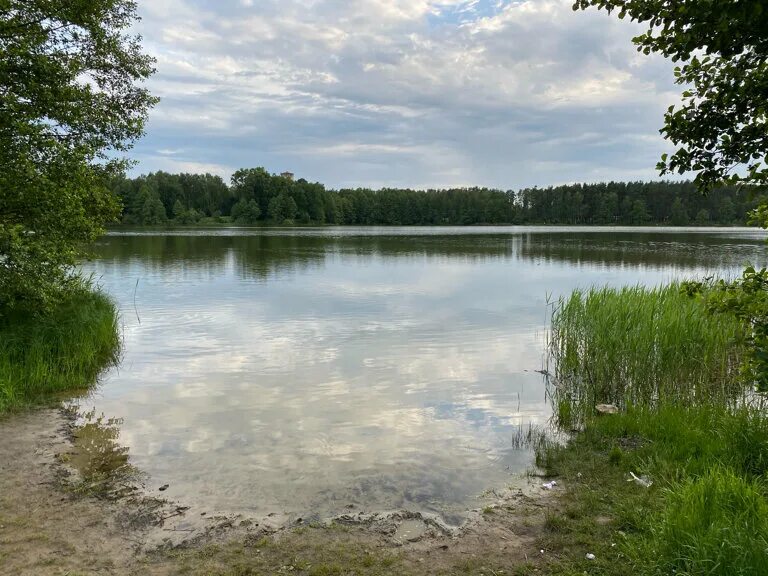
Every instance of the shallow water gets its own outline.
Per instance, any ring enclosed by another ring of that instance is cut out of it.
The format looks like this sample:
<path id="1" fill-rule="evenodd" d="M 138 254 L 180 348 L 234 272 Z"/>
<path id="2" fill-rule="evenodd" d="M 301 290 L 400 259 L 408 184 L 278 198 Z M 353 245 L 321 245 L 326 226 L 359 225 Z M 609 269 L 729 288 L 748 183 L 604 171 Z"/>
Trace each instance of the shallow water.
<path id="1" fill-rule="evenodd" d="M 744 264 L 766 265 L 762 232 L 742 229 L 710 230 L 531 228 L 305 228 L 283 229 L 112 233 L 96 246 L 96 258 L 86 266 L 119 303 L 124 329 L 125 358 L 81 408 L 121 420 L 120 441 L 129 451 L 131 464 L 149 475 L 151 489 L 170 484 L 165 494 L 211 511 L 310 518 L 330 516 L 353 509 L 370 511 L 400 509 L 435 513 L 456 524 L 484 491 L 509 484 L 531 464 L 531 453 L 520 440 L 531 426 L 545 425 L 550 415 L 541 375 L 549 302 L 575 288 L 599 284 L 656 284 L 676 278 L 737 273 Z"/>

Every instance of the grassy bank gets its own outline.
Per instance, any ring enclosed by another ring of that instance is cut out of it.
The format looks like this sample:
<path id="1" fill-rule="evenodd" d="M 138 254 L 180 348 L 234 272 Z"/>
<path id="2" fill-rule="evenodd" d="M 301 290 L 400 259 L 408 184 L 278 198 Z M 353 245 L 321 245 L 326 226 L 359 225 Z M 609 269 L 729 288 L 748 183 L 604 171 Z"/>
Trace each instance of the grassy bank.
<path id="1" fill-rule="evenodd" d="M 101 371 L 117 359 L 119 348 L 119 337 L 115 305 L 101 292 L 82 289 L 73 292 L 63 303 L 46 315 L 34 315 L 28 312 L 16 312 L 0 317 L 0 413 L 43 401 L 59 394 L 85 390 L 93 384 Z"/>
<path id="2" fill-rule="evenodd" d="M 538 455 L 548 474 L 558 478 L 565 491 L 558 507 L 548 514 L 545 535 L 541 543 L 551 561 L 548 569 L 551 574 L 583 573 L 609 575 L 637 574 L 642 575 L 670 574 L 705 575 L 768 574 L 768 493 L 765 480 L 768 469 L 768 421 L 758 409 L 744 407 L 733 411 L 716 407 L 668 407 L 655 410 L 634 410 L 593 420 L 566 446 L 548 446 Z M 633 480 L 632 474 L 653 484 L 648 488 Z M 596 555 L 594 561 L 586 558 L 588 553 Z"/>
<path id="3" fill-rule="evenodd" d="M 538 452 L 539 464 L 565 488 L 557 507 L 548 514 L 545 535 L 540 543 L 547 559 L 546 572 L 553 574 L 728 575 L 768 574 L 768 418 L 763 399 L 740 377 L 738 368 L 744 345 L 744 328 L 728 316 L 706 314 L 700 301 L 682 295 L 677 285 L 659 289 L 596 290 L 575 294 L 557 310 L 553 319 L 553 363 L 559 381 L 553 392 L 560 423 L 580 428 L 566 445 L 546 444 Z M 621 413 L 599 416 L 593 409 L 596 403 L 616 403 Z"/>

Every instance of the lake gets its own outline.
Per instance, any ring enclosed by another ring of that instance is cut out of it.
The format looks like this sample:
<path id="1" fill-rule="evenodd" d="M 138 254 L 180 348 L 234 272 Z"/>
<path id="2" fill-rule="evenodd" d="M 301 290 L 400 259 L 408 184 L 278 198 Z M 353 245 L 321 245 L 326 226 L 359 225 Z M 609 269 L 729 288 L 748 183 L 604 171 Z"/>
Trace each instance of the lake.
<path id="1" fill-rule="evenodd" d="M 131 462 L 148 475 L 148 489 L 170 484 L 166 496 L 211 512 L 241 512 L 255 517 L 322 518 L 352 510 L 373 511 L 403 509 L 439 514 L 447 523 L 460 524 L 466 510 L 479 507 L 483 492 L 515 483 L 532 463 L 531 449 L 520 441 L 532 427 L 546 427 L 550 414 L 541 370 L 551 302 L 575 288 L 596 285 L 653 284 L 716 273 L 735 276 L 746 263 L 765 266 L 764 232 L 752 229 L 706 229 L 476 227 L 468 228 L 298 228 L 112 232 L 96 245 L 94 260 L 84 266 L 119 303 L 124 334 L 124 358 L 90 397 L 79 401 L 82 409 L 121 419 L 120 441 L 129 451 Z"/>

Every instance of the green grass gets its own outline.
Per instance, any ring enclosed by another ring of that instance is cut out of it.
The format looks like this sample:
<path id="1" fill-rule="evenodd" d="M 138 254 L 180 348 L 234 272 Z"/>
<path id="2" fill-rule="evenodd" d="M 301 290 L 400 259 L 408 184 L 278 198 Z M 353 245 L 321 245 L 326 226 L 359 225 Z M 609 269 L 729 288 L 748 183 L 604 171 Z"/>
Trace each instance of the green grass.
<path id="1" fill-rule="evenodd" d="M 547 517 L 546 534 L 540 544 L 554 558 L 549 569 L 552 574 L 570 574 L 588 570 L 590 574 L 616 575 L 631 573 L 641 575 L 671 574 L 700 575 L 741 574 L 768 574 L 768 420 L 764 407 L 670 406 L 656 409 L 631 409 L 626 413 L 592 419 L 566 446 L 550 444 L 539 448 L 539 462 L 550 475 L 558 477 L 566 490 L 559 504 Z M 642 487 L 631 480 L 630 472 L 653 480 L 651 488 Z M 587 551 L 597 555 L 595 562 L 584 559 Z"/>
<path id="2" fill-rule="evenodd" d="M 765 497 L 765 485 L 755 480 L 748 480 L 728 469 L 716 467 L 701 477 L 687 481 L 671 489 L 666 499 L 666 507 L 651 538 L 651 548 L 655 553 L 657 567 L 664 573 L 691 574 L 724 574 L 741 575 L 768 574 L 768 502 Z"/>
<path id="3" fill-rule="evenodd" d="M 738 376 L 746 342 L 743 325 L 730 315 L 706 313 L 701 300 L 682 294 L 677 284 L 651 289 L 637 287 L 592 289 L 586 292 L 578 291 L 558 303 L 553 314 L 550 347 L 557 387 L 555 402 L 557 418 L 564 427 L 577 427 L 592 413 L 596 404 L 607 403 L 619 406 L 651 406 L 665 403 L 690 404 L 730 402 L 743 396 L 744 387 Z"/>
<path id="4" fill-rule="evenodd" d="M 768 403 L 741 374 L 740 365 L 748 346 L 744 326 L 732 316 L 707 313 L 701 300 L 688 297 L 674 284 L 659 288 L 594 289 L 576 293 L 559 303 L 554 312 L 551 354 L 556 382 L 552 394 L 557 425 L 578 431 L 566 445 L 544 442 L 537 449 L 537 463 L 567 488 L 548 517 L 540 548 L 547 550 L 548 573 L 617 576 L 621 574 L 701 576 L 768 574 Z M 620 414 L 598 416 L 594 409 L 599 402 L 619 405 Z M 634 482 L 632 475 L 652 480 L 650 488 Z M 595 560 L 587 560 L 586 553 L 596 554 Z"/>
<path id="5" fill-rule="evenodd" d="M 117 360 L 119 352 L 119 340 L 117 312 L 111 300 L 101 292 L 78 289 L 50 313 L 38 315 L 19 311 L 0 317 L 0 414 L 46 400 L 63 393 L 83 391 L 92 386 L 103 369 Z"/>

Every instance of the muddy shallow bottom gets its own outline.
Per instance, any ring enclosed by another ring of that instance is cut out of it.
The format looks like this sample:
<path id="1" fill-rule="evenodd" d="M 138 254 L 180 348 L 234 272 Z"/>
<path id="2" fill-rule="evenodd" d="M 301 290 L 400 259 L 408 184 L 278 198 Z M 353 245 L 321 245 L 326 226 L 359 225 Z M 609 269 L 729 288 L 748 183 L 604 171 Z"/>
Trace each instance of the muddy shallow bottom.
<path id="1" fill-rule="evenodd" d="M 443 512 L 451 510 L 449 514 L 426 511 L 425 507 L 376 509 L 377 498 L 362 506 L 343 499 L 343 494 L 333 494 L 332 499 L 336 505 L 311 507 L 300 499 L 301 486 L 285 485 L 284 490 L 297 492 L 296 502 L 287 510 L 279 508 L 279 503 L 262 502 L 261 507 L 272 511 L 260 514 L 255 512 L 252 503 L 244 501 L 241 510 L 223 510 L 212 507 L 209 500 L 199 498 L 195 491 L 172 490 L 169 483 L 162 484 L 132 464 L 127 448 L 120 443 L 120 420 L 108 419 L 94 411 L 79 413 L 76 404 L 67 403 L 57 412 L 63 422 L 59 431 L 68 441 L 67 447 L 55 453 L 60 475 L 68 476 L 77 491 L 112 500 L 129 497 L 165 503 L 175 502 L 174 514 L 170 516 L 176 532 L 188 533 L 191 538 L 220 525 L 235 524 L 269 530 L 291 526 L 326 522 L 333 519 L 345 522 L 388 523 L 391 519 L 398 520 L 394 540 L 401 542 L 417 540 L 431 528 L 448 535 L 475 517 L 480 509 L 494 502 L 502 494 L 529 487 L 532 479 L 526 474 L 508 474 L 508 482 L 501 485 L 496 477 L 489 477 L 487 481 L 496 480 L 496 485 L 484 491 L 471 500 L 472 507 L 461 509 L 454 503 L 451 508 L 441 501 L 430 502 L 433 507 Z M 531 450 L 542 432 L 531 428 L 517 439 L 517 448 L 524 454 Z M 192 502 L 195 509 L 186 514 Z M 431 486 L 424 486 L 425 494 Z"/>
<path id="2" fill-rule="evenodd" d="M 253 562 L 283 562 L 301 548 L 318 562 L 331 562 L 334 558 L 326 558 L 328 547 L 342 545 L 352 550 L 370 549 L 379 558 L 396 552 L 398 566 L 409 566 L 407 573 L 433 573 L 419 567 L 425 556 L 437 551 L 449 563 L 481 555 L 484 546 L 511 550 L 508 560 L 529 553 L 543 503 L 542 497 L 512 489 L 489 496 L 485 514 L 478 511 L 461 529 L 451 528 L 437 518 L 406 511 L 371 513 L 355 510 L 320 523 L 274 516 L 258 520 L 244 515 L 220 515 L 200 509 L 195 502 L 171 501 L 141 488 L 137 474 L 118 465 L 113 476 L 94 470 L 94 460 L 85 476 L 70 465 L 83 459 L 77 448 L 84 444 L 93 452 L 94 431 L 89 427 L 79 438 L 70 413 L 60 410 L 41 410 L 0 420 L 0 437 L 14 441 L 0 443 L 0 574 L 175 574 L 190 562 L 199 568 L 204 565 L 226 567 L 234 561 L 230 556 L 234 550 L 264 548 L 264 556 L 255 556 Z M 113 464 L 113 456 L 97 450 L 99 462 Z M 266 574 L 284 566 L 262 566 Z M 201 562 L 197 555 L 205 551 L 206 564 Z M 216 543 L 215 553 L 207 548 Z"/>

